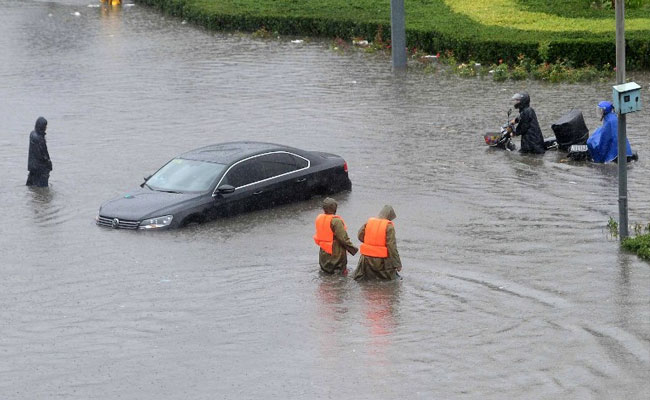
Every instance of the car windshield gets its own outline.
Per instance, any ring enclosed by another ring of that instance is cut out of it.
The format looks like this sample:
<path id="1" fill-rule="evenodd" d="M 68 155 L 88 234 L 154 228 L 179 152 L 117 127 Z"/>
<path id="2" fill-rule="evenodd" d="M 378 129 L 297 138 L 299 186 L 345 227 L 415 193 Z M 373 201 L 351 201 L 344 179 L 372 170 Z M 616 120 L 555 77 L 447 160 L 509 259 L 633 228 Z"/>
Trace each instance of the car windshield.
<path id="1" fill-rule="evenodd" d="M 153 190 L 161 191 L 180 192 L 201 192 L 209 190 L 216 179 L 220 175 L 224 169 L 225 165 L 216 163 L 192 160 L 178 158 L 172 160 L 153 175 L 146 181 L 146 185 Z"/>

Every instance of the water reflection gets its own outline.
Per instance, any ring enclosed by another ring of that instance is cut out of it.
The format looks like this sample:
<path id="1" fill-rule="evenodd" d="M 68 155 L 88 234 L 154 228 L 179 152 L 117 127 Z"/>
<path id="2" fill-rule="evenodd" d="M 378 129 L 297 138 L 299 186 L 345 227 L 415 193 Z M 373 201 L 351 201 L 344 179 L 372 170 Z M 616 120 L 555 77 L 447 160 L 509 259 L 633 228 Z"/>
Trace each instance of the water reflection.
<path id="1" fill-rule="evenodd" d="M 634 312 L 635 307 L 630 303 L 634 303 L 633 290 L 631 282 L 631 269 L 630 256 L 629 254 L 621 253 L 618 257 L 618 264 L 619 272 L 616 280 L 617 286 L 614 295 L 614 300 L 618 307 L 620 322 L 621 326 L 627 329 L 632 325 L 634 320 L 630 314 Z"/>
<path id="2" fill-rule="evenodd" d="M 336 325 L 330 324 L 340 321 L 348 311 L 348 307 L 344 302 L 348 288 L 348 278 L 335 275 L 328 275 L 319 271 L 317 294 L 319 309 L 319 320 L 325 321 L 325 325 L 330 327 L 328 331 L 333 332 Z"/>
<path id="3" fill-rule="evenodd" d="M 348 313 L 350 305 L 345 302 L 349 299 L 348 293 L 351 288 L 348 284 L 350 279 L 340 276 L 323 274 L 319 271 L 317 279 L 318 283 L 316 295 L 316 303 L 317 311 L 315 315 L 314 329 L 317 340 L 318 350 L 320 362 L 324 368 L 334 371 L 344 371 L 346 362 L 339 356 L 343 353 L 349 353 L 350 349 L 346 337 L 349 333 L 349 327 L 345 323 L 351 320 Z"/>
<path id="4" fill-rule="evenodd" d="M 368 340 L 369 352 L 377 356 L 377 361 L 382 364 L 386 362 L 384 356 L 387 350 L 393 343 L 393 336 L 395 332 L 401 286 L 401 281 L 392 281 L 388 282 L 364 282 L 360 283 L 362 296 L 364 300 L 364 310 L 365 324 L 368 328 L 369 335 Z"/>
<path id="5" fill-rule="evenodd" d="M 51 187 L 44 187 L 26 186 L 29 196 L 29 204 L 34 214 L 35 218 L 38 223 L 42 218 L 43 214 L 49 212 L 50 206 L 52 202 L 55 197 L 55 190 Z"/>
<path id="6" fill-rule="evenodd" d="M 74 211 L 62 200 L 61 195 L 51 183 L 50 186 L 45 188 L 31 187 L 27 187 L 28 198 L 26 206 L 30 209 L 33 216 L 33 223 L 41 228 L 57 226 L 68 220 L 74 216 Z"/>
<path id="7" fill-rule="evenodd" d="M 119 29 L 121 25 L 121 21 L 123 8 L 120 4 L 113 4 L 109 1 L 110 2 L 102 2 L 100 6 L 101 14 L 102 28 L 108 28 L 107 31 L 113 31 L 113 33 L 117 33 L 117 29 Z"/>

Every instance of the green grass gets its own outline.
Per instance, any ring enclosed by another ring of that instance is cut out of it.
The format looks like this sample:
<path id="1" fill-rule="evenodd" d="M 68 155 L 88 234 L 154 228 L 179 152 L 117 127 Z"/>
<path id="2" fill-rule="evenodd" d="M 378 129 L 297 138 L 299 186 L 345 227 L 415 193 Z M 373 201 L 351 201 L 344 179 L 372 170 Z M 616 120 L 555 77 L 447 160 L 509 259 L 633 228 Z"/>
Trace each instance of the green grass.
<path id="1" fill-rule="evenodd" d="M 595 18 L 608 19 L 614 18 L 615 12 L 611 5 L 611 0 L 576 0 L 558 1 L 536 0 L 517 0 L 518 7 L 527 11 L 540 12 L 562 16 L 569 15 L 573 17 Z M 650 0 L 628 0 L 626 3 L 626 17 L 640 17 L 647 16 L 647 12 L 650 7 Z"/>
<path id="2" fill-rule="evenodd" d="M 622 243 L 622 247 L 627 250 L 634 252 L 641 258 L 650 261 L 650 234 L 646 234 L 644 235 L 640 235 L 633 237 L 625 238 Z"/>
<path id="3" fill-rule="evenodd" d="M 594 7 L 586 0 L 406 0 L 407 45 L 432 53 L 451 50 L 459 61 L 473 60 L 484 63 L 494 63 L 501 59 L 507 62 L 515 62 L 520 54 L 538 61 L 554 61 L 562 59 L 576 65 L 601 65 L 615 63 L 615 19 L 613 10 Z M 279 34 L 350 38 L 358 36 L 372 41 L 381 25 L 384 41 L 390 38 L 390 0 L 137 0 L 212 29 L 254 31 L 262 27 Z M 650 7 L 641 4 L 626 11 L 627 64 L 629 69 L 650 69 Z"/>
<path id="4" fill-rule="evenodd" d="M 529 6 L 525 8 L 520 7 L 521 0 L 445 0 L 446 4 L 451 8 L 453 12 L 467 16 L 483 25 L 506 27 L 527 31 L 552 32 L 579 32 L 602 33 L 611 32 L 615 27 L 614 11 L 597 10 L 585 5 L 578 6 L 582 1 L 560 1 L 540 3 L 539 1 L 523 1 Z M 647 30 L 650 26 L 650 11 L 646 17 L 626 15 L 626 31 Z M 541 11 L 549 5 L 554 5 L 554 13 Z M 591 11 L 588 16 L 582 10 Z M 559 13 L 563 8 L 564 12 Z M 534 3 L 538 7 L 533 7 Z"/>

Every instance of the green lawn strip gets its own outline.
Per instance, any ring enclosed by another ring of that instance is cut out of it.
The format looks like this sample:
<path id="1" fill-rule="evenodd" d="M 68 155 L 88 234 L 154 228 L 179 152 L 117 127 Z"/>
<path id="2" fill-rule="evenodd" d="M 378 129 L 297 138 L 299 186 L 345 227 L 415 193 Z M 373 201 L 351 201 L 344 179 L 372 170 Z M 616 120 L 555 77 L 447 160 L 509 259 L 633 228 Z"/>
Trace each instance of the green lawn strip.
<path id="1" fill-rule="evenodd" d="M 641 258 L 646 260 L 650 260 L 650 234 L 646 234 L 633 237 L 629 237 L 624 239 L 622 243 L 622 247 L 627 250 L 634 252 Z"/>
<path id="2" fill-rule="evenodd" d="M 583 16 L 585 15 L 574 11 L 577 7 L 588 11 L 591 7 L 586 3 L 578 7 L 575 3 L 583 3 L 579 0 L 568 0 L 561 3 L 566 12 L 561 15 L 540 11 L 546 8 L 536 2 L 538 9 L 532 6 L 526 7 L 521 7 L 522 0 L 443 0 L 454 13 L 466 15 L 483 25 L 490 25 L 510 27 L 530 31 L 548 31 L 559 32 L 584 31 L 594 33 L 612 33 L 615 28 L 615 13 L 600 10 L 599 15 L 608 19 Z M 626 30 L 629 32 L 641 30 L 647 30 L 650 25 L 650 15 L 643 17 L 643 13 L 634 17 L 626 13 Z M 559 1 L 546 2 L 558 6 Z M 649 10 L 646 14 L 650 14 Z"/>
<path id="3" fill-rule="evenodd" d="M 562 16 L 566 16 L 592 18 L 615 19 L 615 11 L 610 2 L 609 8 L 603 7 L 607 4 L 601 0 L 573 0 L 559 1 L 537 0 L 517 0 L 517 5 L 520 9 L 533 12 L 540 12 Z M 625 12 L 627 18 L 642 17 L 647 17 L 650 10 L 650 0 L 634 0 L 636 7 L 631 7 L 628 0 Z"/>
<path id="4" fill-rule="evenodd" d="M 580 15 L 580 24 L 567 23 L 566 16 L 585 0 L 557 0 L 552 11 L 560 13 L 562 5 L 568 10 L 563 18 L 547 11 L 545 17 L 549 22 L 555 18 L 568 27 L 564 30 L 525 30 L 526 21 L 517 20 L 518 29 L 512 28 L 508 22 L 507 8 L 516 5 L 511 14 L 524 18 L 539 19 L 539 15 L 531 11 L 535 1 L 515 0 L 466 0 L 471 7 L 462 8 L 458 0 L 406 0 L 407 26 L 407 45 L 432 53 L 453 50 L 455 57 L 462 61 L 473 60 L 484 63 L 493 63 L 500 59 L 513 62 L 520 53 L 539 61 L 555 61 L 563 58 L 577 65 L 602 65 L 615 62 L 615 45 L 614 18 L 611 10 L 590 10 Z M 350 38 L 358 36 L 372 41 L 380 27 L 384 41 L 390 38 L 390 0 L 137 0 L 211 29 L 253 31 L 262 27 L 280 34 Z M 642 8 L 634 11 L 635 26 L 626 33 L 627 45 L 627 63 L 629 69 L 650 69 L 650 23 L 646 30 L 645 21 L 650 21 L 650 9 Z M 485 21 L 476 4 L 503 10 L 495 21 Z M 606 23 L 612 25 L 611 31 L 605 33 L 601 27 Z M 461 11 L 456 13 L 450 5 Z M 529 21 L 532 26 L 536 21 Z"/>

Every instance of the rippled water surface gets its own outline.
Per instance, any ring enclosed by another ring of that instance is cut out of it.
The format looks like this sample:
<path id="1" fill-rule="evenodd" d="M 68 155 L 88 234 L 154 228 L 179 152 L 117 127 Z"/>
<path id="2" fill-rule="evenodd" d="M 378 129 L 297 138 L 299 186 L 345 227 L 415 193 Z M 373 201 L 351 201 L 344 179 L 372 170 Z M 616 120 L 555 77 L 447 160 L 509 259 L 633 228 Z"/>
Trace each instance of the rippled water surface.
<path id="1" fill-rule="evenodd" d="M 93 0 L 34 1 L 5 0 L 0 3 L 0 203 L 3 207 L 0 228 L 0 399 L 170 399 L 327 398 L 346 399 L 551 398 L 646 399 L 650 393 L 650 266 L 620 249 L 604 230 L 609 217 L 618 218 L 616 166 L 568 164 L 555 152 L 538 158 L 489 150 L 482 142 L 482 132 L 501 126 L 513 91 L 528 89 L 546 136 L 551 135 L 550 124 L 572 107 L 583 109 L 589 129 L 597 127 L 593 105 L 611 95 L 611 82 L 582 85 L 550 85 L 534 82 L 503 83 L 412 72 L 394 76 L 387 59 L 355 54 L 338 54 L 319 42 L 291 43 L 291 37 L 268 41 L 205 31 L 135 4 L 107 10 Z M 97 209 L 104 200 L 124 193 L 174 155 L 205 144 L 237 139 L 264 140 L 340 154 L 348 161 L 354 190 L 338 195 L 339 209 L 356 241 L 356 229 L 385 204 L 393 204 L 404 279 L 396 284 L 363 284 L 318 275 L 317 252 L 311 237 L 320 199 L 225 219 L 177 231 L 150 233 L 100 229 L 93 224 Z M 648 76 L 639 76 L 646 110 L 628 117 L 630 141 L 642 158 L 629 169 L 630 222 L 650 223 L 650 125 Z M 39 114 L 48 118 L 48 144 L 54 165 L 49 191 L 25 188 L 28 135 Z"/>

